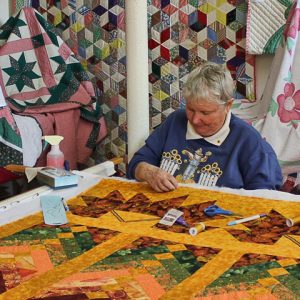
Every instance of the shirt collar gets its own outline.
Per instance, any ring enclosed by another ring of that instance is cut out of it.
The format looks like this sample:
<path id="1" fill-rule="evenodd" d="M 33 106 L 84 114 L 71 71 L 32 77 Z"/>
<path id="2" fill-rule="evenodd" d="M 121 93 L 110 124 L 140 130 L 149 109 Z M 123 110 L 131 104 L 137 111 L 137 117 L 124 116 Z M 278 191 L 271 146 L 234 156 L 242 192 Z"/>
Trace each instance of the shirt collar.
<path id="1" fill-rule="evenodd" d="M 225 121 L 222 127 L 218 132 L 211 136 L 207 137 L 203 137 L 196 132 L 190 122 L 188 121 L 187 127 L 186 138 L 188 140 L 197 139 L 201 139 L 201 138 L 214 145 L 219 146 L 222 144 L 230 132 L 230 127 L 229 127 L 231 116 L 231 112 L 230 110 L 227 114 Z"/>

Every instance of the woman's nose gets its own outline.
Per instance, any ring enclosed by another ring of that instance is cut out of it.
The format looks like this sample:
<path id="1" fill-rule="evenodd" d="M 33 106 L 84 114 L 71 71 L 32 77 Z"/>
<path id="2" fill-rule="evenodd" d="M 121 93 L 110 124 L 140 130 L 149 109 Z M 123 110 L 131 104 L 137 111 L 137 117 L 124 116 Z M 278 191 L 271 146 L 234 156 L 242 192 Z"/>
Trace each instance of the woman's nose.
<path id="1" fill-rule="evenodd" d="M 203 116 L 202 115 L 198 113 L 194 113 L 192 117 L 192 122 L 193 124 L 197 124 L 202 123 Z"/>

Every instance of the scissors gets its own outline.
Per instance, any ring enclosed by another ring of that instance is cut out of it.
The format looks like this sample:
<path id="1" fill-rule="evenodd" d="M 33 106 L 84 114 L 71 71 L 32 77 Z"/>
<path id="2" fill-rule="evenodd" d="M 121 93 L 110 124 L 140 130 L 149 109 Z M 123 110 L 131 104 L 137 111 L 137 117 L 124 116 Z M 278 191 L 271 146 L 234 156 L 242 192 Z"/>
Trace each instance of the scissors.
<path id="1" fill-rule="evenodd" d="M 233 212 L 229 211 L 230 210 L 225 210 L 216 205 L 211 205 L 204 209 L 205 216 L 206 215 L 210 217 L 212 217 L 218 215 L 234 215 Z"/>

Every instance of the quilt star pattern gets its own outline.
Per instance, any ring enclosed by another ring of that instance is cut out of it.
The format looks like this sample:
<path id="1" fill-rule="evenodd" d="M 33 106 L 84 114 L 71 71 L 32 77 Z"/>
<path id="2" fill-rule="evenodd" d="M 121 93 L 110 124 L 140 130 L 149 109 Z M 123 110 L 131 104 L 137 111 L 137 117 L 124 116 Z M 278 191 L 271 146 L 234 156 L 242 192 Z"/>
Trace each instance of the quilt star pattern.
<path id="1" fill-rule="evenodd" d="M 300 203 L 295 201 L 285 201 L 243 196 L 219 191 L 207 190 L 183 186 L 174 191 L 166 193 L 155 193 L 145 184 L 111 178 L 101 180 L 98 184 L 69 201 L 68 224 L 55 227 L 44 225 L 41 212 L 1 227 L 0 235 L 0 299 L 175 299 L 297 299 L 300 295 L 300 225 L 287 227 L 285 219 L 300 216 Z M 221 216 L 209 217 L 204 214 L 204 209 L 210 204 L 216 204 L 225 209 L 231 209 L 236 215 L 245 216 L 264 212 L 268 215 L 264 218 L 230 227 L 226 225 L 235 216 Z M 206 229 L 195 236 L 189 235 L 188 228 L 177 224 L 167 227 L 158 223 L 160 219 L 171 208 L 180 209 L 189 227 L 201 221 L 206 224 Z"/>

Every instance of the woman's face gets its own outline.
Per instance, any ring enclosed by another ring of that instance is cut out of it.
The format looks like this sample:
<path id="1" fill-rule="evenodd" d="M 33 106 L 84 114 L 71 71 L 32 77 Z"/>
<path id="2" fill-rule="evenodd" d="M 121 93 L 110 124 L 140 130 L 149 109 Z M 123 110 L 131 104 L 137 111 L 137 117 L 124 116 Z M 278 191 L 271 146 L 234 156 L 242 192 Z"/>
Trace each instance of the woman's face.
<path id="1" fill-rule="evenodd" d="M 233 101 L 232 99 L 225 104 L 220 104 L 202 99 L 201 98 L 196 101 L 189 101 L 187 98 L 186 105 L 186 111 L 187 117 L 196 132 L 200 135 L 204 137 L 212 136 L 220 130 L 224 123 L 228 112 L 229 111 Z"/>

